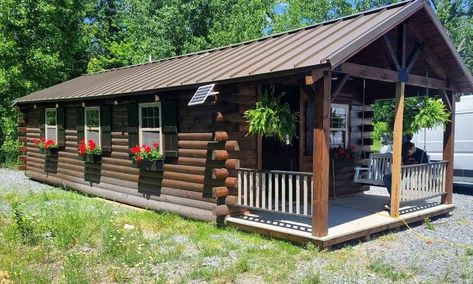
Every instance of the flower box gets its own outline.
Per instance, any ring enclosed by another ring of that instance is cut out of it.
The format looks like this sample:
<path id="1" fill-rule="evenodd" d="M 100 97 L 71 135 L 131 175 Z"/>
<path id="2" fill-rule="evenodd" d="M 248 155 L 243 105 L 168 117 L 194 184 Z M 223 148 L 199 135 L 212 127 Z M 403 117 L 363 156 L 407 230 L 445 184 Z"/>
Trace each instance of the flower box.
<path id="1" fill-rule="evenodd" d="M 164 160 L 155 160 L 151 161 L 143 160 L 140 162 L 139 162 L 135 160 L 133 162 L 133 166 L 142 170 L 157 171 L 162 171 L 164 166 Z"/>
<path id="2" fill-rule="evenodd" d="M 40 152 L 41 154 L 45 154 L 47 156 L 58 156 L 58 149 L 57 147 L 53 147 L 51 148 L 40 148 Z"/>
<path id="3" fill-rule="evenodd" d="M 102 156 L 97 154 L 86 154 L 84 157 L 84 161 L 87 163 L 100 163 L 102 160 Z"/>

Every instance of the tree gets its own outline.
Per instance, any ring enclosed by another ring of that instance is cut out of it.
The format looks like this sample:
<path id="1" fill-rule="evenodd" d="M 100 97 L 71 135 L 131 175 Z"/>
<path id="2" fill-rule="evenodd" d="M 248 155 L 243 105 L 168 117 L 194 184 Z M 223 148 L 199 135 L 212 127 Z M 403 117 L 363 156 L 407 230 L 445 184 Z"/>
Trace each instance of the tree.
<path id="1" fill-rule="evenodd" d="M 433 2 L 438 16 L 444 27 L 446 28 L 456 47 L 462 57 L 471 70 L 473 70 L 473 0 L 459 0 L 455 1 L 443 0 L 434 0 Z"/>
<path id="2" fill-rule="evenodd" d="M 84 72 L 88 59 L 87 54 L 88 50 L 83 21 L 88 5 L 86 1 L 72 0 L 55 0 L 51 1 L 41 0 L 3 0 L 0 9 L 0 97 L 2 98 L 0 108 L 0 134 L 0 163 L 5 160 L 12 161 L 16 159 L 17 143 L 17 126 L 16 122 L 17 112 L 11 105 L 15 98 L 52 85 L 79 75 Z"/>

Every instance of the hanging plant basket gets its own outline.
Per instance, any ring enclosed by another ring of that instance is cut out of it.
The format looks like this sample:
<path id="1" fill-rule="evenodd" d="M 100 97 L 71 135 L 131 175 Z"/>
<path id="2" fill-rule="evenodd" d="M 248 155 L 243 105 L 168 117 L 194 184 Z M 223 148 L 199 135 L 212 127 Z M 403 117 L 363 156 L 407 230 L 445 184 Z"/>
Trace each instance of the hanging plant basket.
<path id="1" fill-rule="evenodd" d="M 133 160 L 133 167 L 143 170 L 154 171 L 162 171 L 164 167 L 164 160 L 152 160 L 154 161 L 143 160 L 139 162 L 135 160 Z"/>
<path id="2" fill-rule="evenodd" d="M 40 148 L 40 153 L 43 154 L 44 154 L 49 157 L 53 157 L 58 156 L 58 149 L 57 147 L 54 147 L 50 148 Z"/>
<path id="3" fill-rule="evenodd" d="M 298 120 L 298 113 L 293 113 L 290 108 L 289 103 L 281 103 L 281 96 L 277 97 L 265 93 L 257 103 L 255 107 L 252 109 L 245 111 L 244 116 L 249 126 L 248 135 L 260 135 L 264 137 L 275 137 L 281 142 L 287 144 L 291 144 L 292 140 L 296 137 L 296 124 Z"/>

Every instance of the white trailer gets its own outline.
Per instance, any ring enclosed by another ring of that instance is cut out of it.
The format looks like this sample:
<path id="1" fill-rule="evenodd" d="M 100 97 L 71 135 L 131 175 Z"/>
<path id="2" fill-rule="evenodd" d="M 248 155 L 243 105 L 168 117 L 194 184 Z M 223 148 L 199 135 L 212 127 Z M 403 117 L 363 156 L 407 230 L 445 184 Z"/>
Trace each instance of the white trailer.
<path id="1" fill-rule="evenodd" d="M 459 102 L 456 102 L 455 123 L 455 145 L 454 164 L 455 176 L 464 177 L 473 177 L 473 95 L 462 96 Z M 438 127 L 438 128 L 422 130 L 413 137 L 412 142 L 415 143 L 418 148 L 425 149 L 430 157 L 431 160 L 442 160 L 443 138 L 443 127 Z"/>

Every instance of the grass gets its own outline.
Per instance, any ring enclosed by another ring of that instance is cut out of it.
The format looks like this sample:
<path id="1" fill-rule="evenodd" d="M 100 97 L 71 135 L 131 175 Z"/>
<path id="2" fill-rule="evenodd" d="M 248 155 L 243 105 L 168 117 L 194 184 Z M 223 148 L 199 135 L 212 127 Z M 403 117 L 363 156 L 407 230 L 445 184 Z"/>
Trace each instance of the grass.
<path id="1" fill-rule="evenodd" d="M 368 266 L 369 270 L 383 277 L 392 281 L 392 282 L 405 281 L 413 277 L 414 273 L 400 268 L 396 268 L 392 265 L 378 258 L 376 258 L 371 260 Z"/>
<path id="2" fill-rule="evenodd" d="M 284 241 L 272 240 L 256 234 L 249 234 L 230 228 L 219 228 L 210 223 L 185 219 L 175 214 L 133 209 L 57 188 L 39 191 L 17 190 L 10 188 L 4 188 L 0 185 L 0 281 L 9 280 L 15 283 L 48 283 L 52 282 L 83 283 L 110 282 L 120 283 L 141 282 L 166 283 L 170 282 L 183 283 L 198 281 L 225 283 L 238 281 L 259 283 L 263 282 L 276 283 L 296 282 L 301 283 L 329 283 L 341 279 L 345 282 L 366 282 L 366 275 L 373 273 L 380 282 L 411 280 L 416 275 L 414 270 L 394 268 L 382 259 L 372 260 L 365 251 L 349 246 L 333 251 L 320 250 L 313 245 L 297 246 Z"/>

